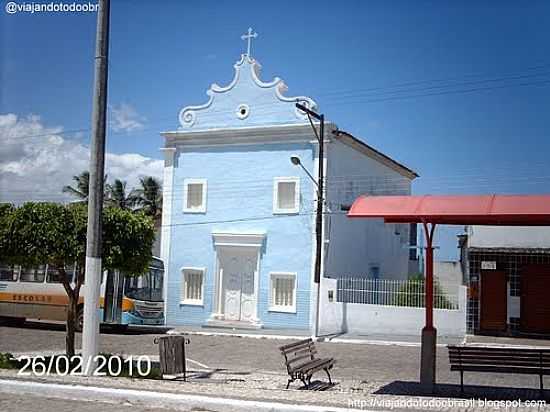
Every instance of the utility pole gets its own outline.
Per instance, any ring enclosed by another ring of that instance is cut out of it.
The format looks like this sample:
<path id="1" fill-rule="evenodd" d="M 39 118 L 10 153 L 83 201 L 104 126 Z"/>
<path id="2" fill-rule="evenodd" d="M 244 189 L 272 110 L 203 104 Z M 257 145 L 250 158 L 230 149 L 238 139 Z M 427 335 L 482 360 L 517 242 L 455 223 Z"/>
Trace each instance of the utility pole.
<path id="1" fill-rule="evenodd" d="M 88 205 L 87 238 L 85 270 L 84 316 L 82 345 L 83 371 L 86 376 L 90 376 L 95 368 L 95 358 L 98 353 L 99 327 L 99 317 L 98 313 L 100 286 L 102 271 L 102 217 L 104 185 L 104 170 L 106 119 L 107 85 L 109 34 L 110 0 L 99 0 L 96 35 L 94 86 L 92 121 L 92 132 Z"/>
<path id="2" fill-rule="evenodd" d="M 323 245 L 323 235 L 322 237 L 323 223 L 324 195 L 324 115 L 316 113 L 300 103 L 296 103 L 296 107 L 300 110 L 306 113 L 319 143 L 318 160 L 317 202 L 316 213 L 316 250 L 314 274 L 314 282 L 316 285 L 316 303 L 314 329 L 314 337 L 319 337 L 320 302 L 320 297 L 321 287 L 320 283 L 321 277 L 321 265 Z M 320 122 L 319 127 L 319 134 L 312 121 L 311 116 Z"/>

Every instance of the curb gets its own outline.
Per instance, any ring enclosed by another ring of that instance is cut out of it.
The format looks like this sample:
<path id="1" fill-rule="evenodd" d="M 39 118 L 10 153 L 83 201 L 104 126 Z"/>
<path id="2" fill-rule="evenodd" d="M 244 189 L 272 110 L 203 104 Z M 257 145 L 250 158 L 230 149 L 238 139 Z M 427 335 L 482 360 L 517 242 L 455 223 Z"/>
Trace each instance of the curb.
<path id="1" fill-rule="evenodd" d="M 15 394 L 27 394 L 52 398 L 82 401 L 93 401 L 118 404 L 130 402 L 134 405 L 155 408 L 163 407 L 175 409 L 221 411 L 227 412 L 248 411 L 295 412 L 375 412 L 373 410 L 311 405 L 295 405 L 277 402 L 258 401 L 175 393 L 141 390 L 100 387 L 70 384 L 48 383 L 29 381 L 12 380 L 0 379 L 0 392 Z M 376 412 L 382 412 L 378 408 Z"/>
<path id="2" fill-rule="evenodd" d="M 309 337 L 304 335 L 300 336 L 268 334 L 236 333 L 228 332 L 206 331 L 188 331 L 172 329 L 166 332 L 167 335 L 216 336 L 221 336 L 245 338 L 284 340 L 301 340 Z M 344 344 L 361 344 L 368 345 L 391 346 L 416 347 L 420 347 L 422 343 L 418 342 L 397 341 L 387 340 L 365 339 L 345 338 L 311 337 L 315 342 L 322 342 Z M 446 347 L 447 344 L 438 343 L 436 347 Z"/>

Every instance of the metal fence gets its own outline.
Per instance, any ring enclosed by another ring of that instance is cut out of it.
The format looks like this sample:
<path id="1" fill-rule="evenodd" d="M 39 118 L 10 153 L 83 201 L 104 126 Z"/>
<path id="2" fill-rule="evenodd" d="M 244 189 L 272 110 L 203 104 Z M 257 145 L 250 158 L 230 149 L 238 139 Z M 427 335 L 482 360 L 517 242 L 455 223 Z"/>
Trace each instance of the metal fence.
<path id="1" fill-rule="evenodd" d="M 424 291 L 425 289 L 424 280 L 413 279 L 403 280 L 371 279 L 367 278 L 341 277 L 337 279 L 337 293 L 336 298 L 337 302 L 347 303 L 371 304 L 392 306 L 411 307 L 425 307 L 425 298 Z M 434 282 L 434 308 L 439 309 L 458 309 L 458 289 L 453 293 L 449 293 L 443 290 L 437 282 Z"/>

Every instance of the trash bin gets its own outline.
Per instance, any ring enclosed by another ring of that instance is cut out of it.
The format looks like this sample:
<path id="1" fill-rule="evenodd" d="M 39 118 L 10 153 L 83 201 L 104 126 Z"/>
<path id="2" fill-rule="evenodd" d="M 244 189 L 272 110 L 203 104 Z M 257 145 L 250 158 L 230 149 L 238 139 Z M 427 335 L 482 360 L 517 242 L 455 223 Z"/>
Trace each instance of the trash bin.
<path id="1" fill-rule="evenodd" d="M 186 356 L 185 345 L 190 343 L 189 339 L 181 335 L 168 335 L 155 338 L 155 343 L 159 345 L 159 357 L 161 377 L 174 378 L 183 377 L 184 381 L 186 381 Z"/>

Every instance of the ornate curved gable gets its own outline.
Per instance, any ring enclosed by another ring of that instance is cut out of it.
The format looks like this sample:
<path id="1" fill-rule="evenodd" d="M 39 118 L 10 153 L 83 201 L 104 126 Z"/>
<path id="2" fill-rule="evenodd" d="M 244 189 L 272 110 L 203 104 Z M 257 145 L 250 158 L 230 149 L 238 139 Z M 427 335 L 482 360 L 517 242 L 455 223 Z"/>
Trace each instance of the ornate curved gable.
<path id="1" fill-rule="evenodd" d="M 244 53 L 235 65 L 235 76 L 229 85 L 222 87 L 213 83 L 207 92 L 209 99 L 207 103 L 199 106 L 188 106 L 182 109 L 179 114 L 180 130 L 187 131 L 266 125 L 289 124 L 299 124 L 307 122 L 307 116 L 294 106 L 297 101 L 316 111 L 318 105 L 311 99 L 305 96 L 287 97 L 283 95 L 287 89 L 285 83 L 278 77 L 267 83 L 261 81 L 259 77 L 261 66 L 257 61 Z"/>

